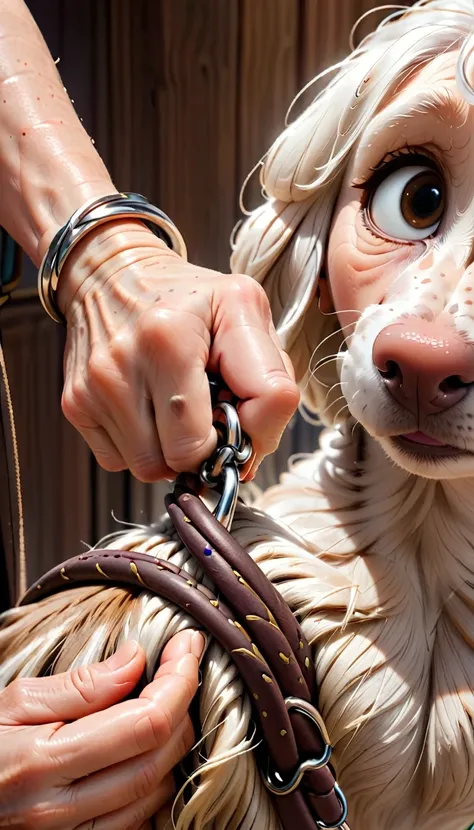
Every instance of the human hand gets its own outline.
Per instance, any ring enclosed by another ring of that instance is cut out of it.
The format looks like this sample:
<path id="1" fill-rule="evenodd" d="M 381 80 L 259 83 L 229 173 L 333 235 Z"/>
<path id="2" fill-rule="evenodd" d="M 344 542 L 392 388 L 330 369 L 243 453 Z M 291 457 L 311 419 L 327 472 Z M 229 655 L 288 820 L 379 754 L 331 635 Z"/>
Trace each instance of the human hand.
<path id="1" fill-rule="evenodd" d="M 220 374 L 231 391 L 240 399 L 239 412 L 242 427 L 252 440 L 254 455 L 245 471 L 251 479 L 263 457 L 276 449 L 283 431 L 296 408 L 299 396 L 289 358 L 282 350 L 272 323 L 269 305 L 262 288 L 250 277 L 222 274 L 185 263 L 141 224 L 124 220 L 106 225 L 86 237 L 67 259 L 59 284 L 58 302 L 68 322 L 63 413 L 87 441 L 100 465 L 111 472 L 128 468 L 142 482 L 175 477 L 178 472 L 193 472 L 213 452 L 216 442 L 206 370 Z"/>
<path id="2" fill-rule="evenodd" d="M 25 678 L 15 681 L 0 693 L 0 828 L 13 826 L 26 830 L 137 830 L 172 797 L 174 789 L 172 770 L 192 745 L 194 735 L 187 709 L 198 687 L 198 661 L 203 648 L 202 634 L 186 631 L 175 636 L 166 646 L 155 678 L 136 699 L 122 700 L 134 690 L 143 672 L 145 662 L 144 651 L 134 643 L 127 643 L 106 662 L 45 678 Z"/>

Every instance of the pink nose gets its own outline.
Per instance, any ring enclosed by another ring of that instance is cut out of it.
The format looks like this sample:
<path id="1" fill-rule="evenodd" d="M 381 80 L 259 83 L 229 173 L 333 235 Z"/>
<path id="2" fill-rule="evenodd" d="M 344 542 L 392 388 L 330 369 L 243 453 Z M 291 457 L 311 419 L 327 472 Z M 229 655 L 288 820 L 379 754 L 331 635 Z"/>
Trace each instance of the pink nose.
<path id="1" fill-rule="evenodd" d="M 439 321 L 431 323 L 417 317 L 409 317 L 397 323 L 389 326 L 380 332 L 373 345 L 373 362 L 380 374 L 387 389 L 395 400 L 417 416 L 431 414 L 445 410 L 460 402 L 467 393 L 468 386 L 474 382 L 474 348 L 451 328 Z"/>

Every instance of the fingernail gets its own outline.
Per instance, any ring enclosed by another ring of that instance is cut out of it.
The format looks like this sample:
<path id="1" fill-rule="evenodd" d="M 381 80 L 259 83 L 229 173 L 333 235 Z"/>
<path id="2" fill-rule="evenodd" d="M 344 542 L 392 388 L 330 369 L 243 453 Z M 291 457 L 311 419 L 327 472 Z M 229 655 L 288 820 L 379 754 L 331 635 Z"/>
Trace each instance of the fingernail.
<path id="1" fill-rule="evenodd" d="M 192 634 L 191 643 L 191 653 L 199 660 L 204 650 L 205 644 L 205 640 L 203 636 L 200 632 L 196 631 Z"/>
<path id="2" fill-rule="evenodd" d="M 132 640 L 125 642 L 111 657 L 109 657 L 106 661 L 107 666 L 112 670 L 116 670 L 129 664 L 137 654 L 138 648 L 138 643 Z"/>

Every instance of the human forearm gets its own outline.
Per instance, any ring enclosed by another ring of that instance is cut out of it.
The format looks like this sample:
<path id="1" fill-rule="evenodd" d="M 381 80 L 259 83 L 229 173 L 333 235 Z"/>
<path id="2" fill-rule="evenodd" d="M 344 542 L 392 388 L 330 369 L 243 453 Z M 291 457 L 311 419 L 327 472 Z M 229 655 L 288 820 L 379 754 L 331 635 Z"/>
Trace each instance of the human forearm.
<path id="1" fill-rule="evenodd" d="M 23 0 L 0 0 L 0 222 L 38 265 L 54 233 L 87 199 L 116 191 L 109 175 L 73 108 L 42 36 Z"/>

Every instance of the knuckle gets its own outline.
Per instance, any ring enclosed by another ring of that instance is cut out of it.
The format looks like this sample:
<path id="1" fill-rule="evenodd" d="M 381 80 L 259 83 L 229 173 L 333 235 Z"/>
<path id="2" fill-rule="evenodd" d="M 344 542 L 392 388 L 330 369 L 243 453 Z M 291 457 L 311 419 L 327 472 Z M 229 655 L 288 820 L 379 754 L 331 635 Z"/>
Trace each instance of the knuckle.
<path id="1" fill-rule="evenodd" d="M 17 719 L 23 715 L 27 709 L 29 696 L 27 685 L 23 679 L 17 678 L 2 692 L 2 702 L 8 713 Z"/>
<path id="2" fill-rule="evenodd" d="M 152 483 L 165 476 L 166 470 L 162 457 L 156 454 L 143 453 L 135 456 L 130 465 L 131 473 L 140 481 L 146 483 Z"/>
<path id="3" fill-rule="evenodd" d="M 112 368 L 112 362 L 110 359 L 109 355 L 100 349 L 92 350 L 88 363 L 88 376 L 90 384 L 97 386 L 101 386 L 109 380 Z"/>
<path id="4" fill-rule="evenodd" d="M 1 770 L 6 773 L 8 785 L 5 804 L 0 793 L 0 825 L 5 815 L 4 806 L 9 814 L 13 810 L 12 823 L 19 824 L 24 827 L 31 828 L 37 827 L 40 823 L 47 805 L 46 799 L 42 799 L 41 805 L 31 803 L 35 793 L 44 792 L 46 784 L 46 770 L 33 760 L 31 750 L 16 754 L 14 769 Z"/>
<path id="5" fill-rule="evenodd" d="M 264 378 L 265 394 L 272 399 L 272 406 L 276 406 L 279 412 L 283 413 L 288 412 L 293 413 L 296 409 L 300 401 L 300 392 L 297 385 L 288 375 L 283 366 L 266 373 Z"/>
<path id="6" fill-rule="evenodd" d="M 132 334 L 120 331 L 116 335 L 112 337 L 109 343 L 109 354 L 113 362 L 122 367 L 125 367 L 129 364 L 134 352 L 134 339 Z"/>
<path id="7" fill-rule="evenodd" d="M 211 448 L 207 437 L 204 439 L 193 439 L 191 442 L 189 439 L 177 440 L 173 442 L 173 446 L 167 451 L 164 450 L 165 462 L 171 469 L 179 473 L 192 471 L 208 458 Z"/>
<path id="8" fill-rule="evenodd" d="M 157 787 L 161 784 L 162 776 L 159 771 L 157 761 L 151 759 L 144 762 L 141 767 L 133 782 L 133 799 L 140 800 L 145 798 L 156 790 Z"/>
<path id="9" fill-rule="evenodd" d="M 157 341 L 162 342 L 176 337 L 176 324 L 177 310 L 153 306 L 142 312 L 137 322 L 136 334 L 138 343 L 144 346 L 156 345 Z"/>
<path id="10" fill-rule="evenodd" d="M 86 704 L 89 704 L 93 702 L 96 696 L 97 691 L 94 671 L 88 666 L 81 666 L 71 670 L 69 674 L 69 682 Z"/>
<path id="11" fill-rule="evenodd" d="M 172 734 L 172 723 L 171 718 L 165 706 L 158 712 L 153 705 L 149 703 L 144 710 L 142 715 L 137 721 L 135 728 L 135 738 L 138 749 L 142 752 L 146 752 L 166 745 L 170 739 Z"/>
<path id="12" fill-rule="evenodd" d="M 234 274 L 228 282 L 229 289 L 235 292 L 239 292 L 241 296 L 245 297 L 252 301 L 262 304 L 263 308 L 269 309 L 269 301 L 265 291 L 259 282 L 252 278 L 246 275 Z"/>
<path id="13" fill-rule="evenodd" d="M 91 398 L 85 384 L 82 382 L 72 382 L 63 392 L 62 399 L 62 410 L 65 417 L 74 425 L 83 425 L 84 419 L 92 409 L 92 403 Z"/>
<path id="14" fill-rule="evenodd" d="M 94 448 L 93 451 L 94 457 L 101 468 L 108 472 L 119 472 L 127 469 L 127 466 L 124 460 L 118 455 L 112 455 L 106 449 L 102 450 L 98 448 Z"/>

